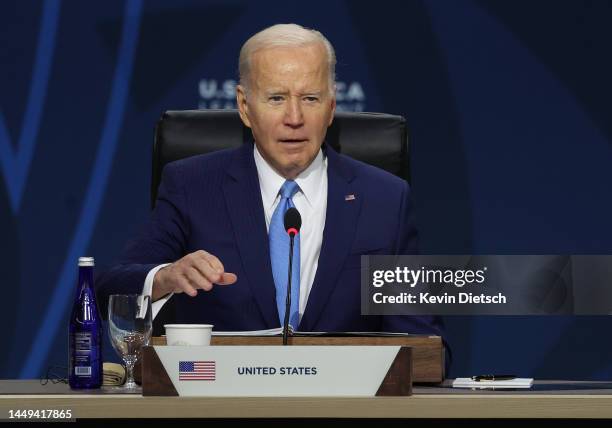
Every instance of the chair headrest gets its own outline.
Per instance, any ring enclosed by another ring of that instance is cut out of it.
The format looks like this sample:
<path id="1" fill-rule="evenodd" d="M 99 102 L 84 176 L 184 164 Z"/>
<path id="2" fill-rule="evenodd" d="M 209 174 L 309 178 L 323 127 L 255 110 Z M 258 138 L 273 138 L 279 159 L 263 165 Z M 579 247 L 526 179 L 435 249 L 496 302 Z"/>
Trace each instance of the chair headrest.
<path id="1" fill-rule="evenodd" d="M 239 146 L 244 143 L 252 140 L 251 130 L 243 125 L 237 110 L 185 110 L 181 111 L 166 111 L 157 123 L 154 140 L 151 195 L 153 204 L 156 198 L 163 168 L 167 163 L 187 157 Z M 334 119 L 327 133 L 326 142 L 337 151 L 353 158 L 386 170 L 408 181 L 408 152 L 406 122 L 403 117 L 381 113 L 370 113 L 336 112 Z"/>

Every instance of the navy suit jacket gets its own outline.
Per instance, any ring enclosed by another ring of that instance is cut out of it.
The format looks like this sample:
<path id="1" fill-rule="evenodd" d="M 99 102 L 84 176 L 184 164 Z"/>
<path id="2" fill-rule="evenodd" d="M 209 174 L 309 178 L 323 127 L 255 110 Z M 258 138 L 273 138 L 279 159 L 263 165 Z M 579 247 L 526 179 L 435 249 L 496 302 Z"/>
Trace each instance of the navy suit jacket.
<path id="1" fill-rule="evenodd" d="M 200 291 L 195 298 L 180 293 L 171 298 L 175 308 L 175 323 L 211 323 L 216 330 L 225 331 L 271 329 L 281 326 L 275 301 L 275 287 L 272 274 L 264 212 L 252 144 L 246 144 L 242 147 L 184 159 L 165 165 L 156 204 L 149 222 L 140 236 L 129 243 L 119 263 L 98 278 L 98 293 L 104 303 L 112 293 L 141 293 L 147 273 L 157 265 L 172 262 L 191 252 L 203 249 L 217 256 L 227 271 L 237 274 L 237 283 L 227 286 L 216 286 L 209 292 Z M 438 317 L 362 316 L 360 312 L 360 256 L 366 254 L 410 254 L 416 252 L 416 235 L 408 185 L 405 181 L 386 172 L 337 153 L 329 147 L 323 146 L 328 160 L 328 199 L 324 234 L 316 275 L 298 331 L 393 331 L 441 335 L 441 325 Z M 355 195 L 354 200 L 346 200 L 346 195 Z"/>

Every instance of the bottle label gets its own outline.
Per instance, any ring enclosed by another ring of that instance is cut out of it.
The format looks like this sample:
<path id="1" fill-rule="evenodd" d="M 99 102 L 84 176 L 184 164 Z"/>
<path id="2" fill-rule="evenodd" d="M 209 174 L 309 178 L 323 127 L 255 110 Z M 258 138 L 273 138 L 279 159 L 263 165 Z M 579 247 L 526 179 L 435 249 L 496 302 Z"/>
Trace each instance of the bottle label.
<path id="1" fill-rule="evenodd" d="M 75 376 L 86 377 L 91 376 L 91 363 L 90 359 L 92 348 L 92 334 L 89 332 L 78 332 L 74 334 L 74 364 Z"/>
<path id="2" fill-rule="evenodd" d="M 77 366 L 76 368 L 75 366 L 75 375 L 80 376 L 87 376 L 85 377 L 91 376 L 91 367 L 81 367 Z"/>

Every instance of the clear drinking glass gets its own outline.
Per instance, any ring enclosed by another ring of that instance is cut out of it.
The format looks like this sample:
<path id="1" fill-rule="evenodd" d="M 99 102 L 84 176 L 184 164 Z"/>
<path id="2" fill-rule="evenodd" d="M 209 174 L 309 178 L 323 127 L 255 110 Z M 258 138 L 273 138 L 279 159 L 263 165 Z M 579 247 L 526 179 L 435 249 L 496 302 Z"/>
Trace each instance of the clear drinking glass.
<path id="1" fill-rule="evenodd" d="M 135 364 L 141 356 L 141 347 L 149 344 L 152 332 L 151 304 L 149 296 L 131 295 L 111 295 L 108 308 L 109 330 L 112 344 L 118 355 L 122 358 L 126 368 L 127 376 L 123 389 L 137 389 L 138 387 L 134 380 L 133 373 L 133 368 Z"/>

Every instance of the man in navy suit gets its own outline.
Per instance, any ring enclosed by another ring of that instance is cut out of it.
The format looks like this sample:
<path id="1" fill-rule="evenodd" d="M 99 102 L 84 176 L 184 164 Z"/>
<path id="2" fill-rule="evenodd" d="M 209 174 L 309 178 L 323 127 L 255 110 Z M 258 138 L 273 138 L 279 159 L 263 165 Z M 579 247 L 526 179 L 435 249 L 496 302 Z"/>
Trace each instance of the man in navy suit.
<path id="1" fill-rule="evenodd" d="M 280 327 L 284 317 L 287 286 L 288 237 L 282 228 L 282 217 L 289 207 L 295 207 L 301 214 L 303 225 L 296 240 L 290 318 L 293 328 L 302 331 L 398 331 L 412 333 L 441 334 L 441 327 L 436 317 L 362 316 L 360 312 L 360 256 L 366 254 L 409 254 L 417 251 L 410 192 L 406 182 L 384 171 L 340 155 L 324 143 L 326 132 L 333 119 L 335 108 L 335 53 L 329 41 L 319 32 L 290 24 L 273 26 L 251 37 L 240 50 L 240 83 L 237 87 L 237 101 L 241 119 L 252 131 L 254 142 L 238 148 L 180 160 L 165 166 L 155 208 L 144 232 L 129 244 L 120 263 L 98 278 L 99 291 L 104 302 L 111 293 L 151 294 L 155 312 L 171 298 L 175 308 L 175 323 L 213 323 L 216 330 L 258 330 Z"/>

